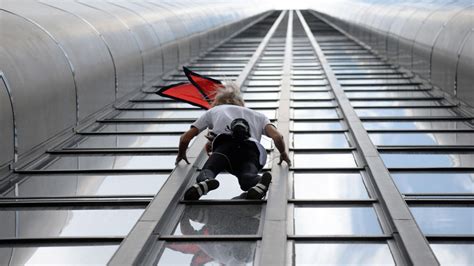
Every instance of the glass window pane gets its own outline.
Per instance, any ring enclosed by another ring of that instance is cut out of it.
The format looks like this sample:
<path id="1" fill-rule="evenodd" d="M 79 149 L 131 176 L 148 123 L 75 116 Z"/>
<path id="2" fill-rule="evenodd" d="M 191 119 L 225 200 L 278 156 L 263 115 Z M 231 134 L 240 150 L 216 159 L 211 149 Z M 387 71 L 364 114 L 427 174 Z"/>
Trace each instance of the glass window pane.
<path id="1" fill-rule="evenodd" d="M 318 173 L 294 173 L 294 198 L 297 199 L 368 199 L 369 197 L 361 176 L 360 174 L 356 173 L 352 174 Z"/>
<path id="2" fill-rule="evenodd" d="M 246 192 L 242 191 L 240 188 L 237 177 L 233 175 L 226 173 L 221 173 L 216 177 L 220 184 L 218 189 L 212 191 L 205 195 L 200 198 L 203 199 L 244 199 L 246 196 Z"/>
<path id="3" fill-rule="evenodd" d="M 384 162 L 387 167 L 455 167 L 474 167 L 474 153 L 459 153 L 457 154 L 451 153 L 386 153 L 381 153 L 381 156 Z"/>
<path id="4" fill-rule="evenodd" d="M 272 81 L 266 81 L 252 80 L 247 82 L 247 86 L 279 86 L 281 85 L 281 81 L 280 80 Z"/>
<path id="5" fill-rule="evenodd" d="M 375 244 L 365 243 L 361 244 L 355 243 L 350 243 L 346 244 L 340 243 L 297 243 L 295 246 L 295 265 L 346 265 L 395 265 L 391 253 L 387 244 Z"/>
<path id="6" fill-rule="evenodd" d="M 291 101 L 291 107 L 333 107 L 337 106 L 335 102 L 330 100 L 325 100 L 323 101 Z"/>
<path id="7" fill-rule="evenodd" d="M 292 87 L 291 86 L 290 91 L 300 92 L 298 91 L 326 91 L 331 90 L 331 88 L 327 86 L 303 86 L 299 87 Z"/>
<path id="8" fill-rule="evenodd" d="M 279 106 L 279 102 L 277 101 L 250 101 L 245 103 L 245 106 L 252 109 L 253 108 L 259 107 L 260 108 L 278 108 Z"/>
<path id="9" fill-rule="evenodd" d="M 470 193 L 474 193 L 474 173 L 422 173 L 424 174 L 416 173 L 393 173 L 391 174 L 399 190 L 403 193 Z"/>
<path id="10" fill-rule="evenodd" d="M 67 148 L 127 148 L 177 148 L 179 143 L 180 135 L 141 135 L 143 136 L 135 135 L 121 135 L 117 136 L 110 135 L 106 136 L 89 136 L 82 139 L 76 142 L 76 141 L 65 146 Z M 191 143 L 195 140 L 193 139 Z"/>
<path id="11" fill-rule="evenodd" d="M 356 167 L 355 159 L 351 153 L 321 153 L 317 154 L 299 153 L 295 153 L 293 159 L 293 164 L 295 168 L 341 168 Z"/>
<path id="12" fill-rule="evenodd" d="M 97 245 L 84 246 L 49 246 L 27 247 L 0 247 L 0 265 L 106 265 L 114 253 L 115 253 L 119 245 Z"/>
<path id="13" fill-rule="evenodd" d="M 396 84 L 410 84 L 411 82 L 410 80 L 406 79 L 407 80 L 401 79 L 373 79 L 369 80 L 345 80 L 339 81 L 341 85 L 345 86 L 350 85 L 377 85 Z"/>
<path id="14" fill-rule="evenodd" d="M 328 92 L 303 92 L 300 91 L 296 92 L 291 92 L 291 99 L 299 100 L 318 99 L 331 99 L 333 98 L 331 94 Z"/>
<path id="15" fill-rule="evenodd" d="M 327 80 L 323 79 L 318 79 L 312 80 L 306 79 L 308 80 L 291 80 L 291 85 L 294 86 L 324 86 L 328 84 Z"/>
<path id="16" fill-rule="evenodd" d="M 301 122 L 293 121 L 295 122 L 291 122 L 291 129 L 294 131 L 304 131 L 308 130 L 312 131 L 325 130 L 338 130 L 342 129 L 342 124 L 339 122 Z"/>
<path id="17" fill-rule="evenodd" d="M 369 130 L 374 129 L 372 130 L 389 129 L 468 129 L 472 128 L 465 122 L 447 121 L 404 121 L 384 122 L 378 121 L 376 122 L 363 122 L 364 127 Z"/>
<path id="18" fill-rule="evenodd" d="M 190 125 L 189 123 L 160 123 L 127 123 L 126 124 L 120 123 L 107 123 L 97 131 L 101 132 L 122 132 L 120 131 L 127 132 L 183 132 L 189 129 Z"/>
<path id="19" fill-rule="evenodd" d="M 273 92 L 282 90 L 279 88 L 281 87 L 259 87 L 254 86 L 250 87 L 247 87 L 243 89 L 244 94 L 246 92 L 248 92 L 253 93 L 265 91 L 266 92 Z"/>
<path id="20" fill-rule="evenodd" d="M 279 93 L 277 92 L 257 92 L 253 93 L 244 93 L 243 96 L 244 100 L 278 100 L 279 98 Z"/>
<path id="21" fill-rule="evenodd" d="M 291 135 L 292 143 L 292 148 L 341 148 L 350 147 L 344 134 L 342 133 L 334 133 L 330 134 L 322 133 L 313 134 L 305 133 L 295 133 Z"/>
<path id="22" fill-rule="evenodd" d="M 425 92 L 421 91 L 402 91 L 398 92 L 394 91 L 390 91 L 380 92 L 381 91 L 375 92 L 347 92 L 346 90 L 345 94 L 350 98 L 375 98 L 379 97 L 386 98 L 390 98 L 395 97 L 393 98 L 402 97 L 426 97 L 428 96 Z"/>
<path id="23" fill-rule="evenodd" d="M 256 242 L 240 241 L 229 242 L 231 241 L 208 242 L 210 241 L 198 242 L 167 242 L 157 265 L 196 265 L 196 263 L 203 263 L 199 265 L 253 265 L 256 246 Z"/>
<path id="24" fill-rule="evenodd" d="M 322 118 L 338 118 L 338 115 L 335 109 L 293 109 L 292 112 L 293 114 L 293 118 L 297 119 L 301 119 Z"/>
<path id="25" fill-rule="evenodd" d="M 358 115 L 364 117 L 380 117 L 405 116 L 410 117 L 414 116 L 441 117 L 450 117 L 457 115 L 451 111 L 451 108 L 406 108 L 402 109 L 384 108 L 376 108 L 372 109 L 357 108 L 355 110 Z"/>
<path id="26" fill-rule="evenodd" d="M 455 266 L 453 265 L 460 266 L 472 266 L 474 261 L 474 244 L 430 244 L 431 247 L 441 265 L 444 266 L 448 265 Z"/>
<path id="27" fill-rule="evenodd" d="M 196 119 L 202 115 L 205 112 L 200 110 L 193 111 L 195 110 L 177 110 L 167 111 L 164 110 L 160 111 L 121 111 L 113 118 L 134 119 L 132 118 L 155 119 L 162 119 L 183 118 Z"/>
<path id="28" fill-rule="evenodd" d="M 171 170 L 175 167 L 174 163 L 177 155 L 145 155 L 123 156 L 118 156 L 104 155 L 100 156 L 76 155 L 77 156 L 72 155 L 70 156 L 50 156 L 54 159 L 58 159 L 44 166 L 41 164 L 34 168 L 35 170 L 44 169 L 52 170 L 71 169 L 71 170 L 78 169 L 150 169 Z"/>
<path id="29" fill-rule="evenodd" d="M 130 195 L 155 195 L 161 188 L 164 183 L 167 179 L 169 175 L 157 174 L 152 175 L 148 174 L 112 175 L 62 175 L 37 175 L 29 176 L 19 182 L 14 184 L 15 190 L 10 191 L 5 194 L 6 197 L 51 197 L 74 196 L 83 196 Z"/>
<path id="30" fill-rule="evenodd" d="M 429 234 L 456 235 L 474 235 L 474 207 L 442 207 L 438 206 L 436 207 L 410 207 L 411 211 L 423 233 L 429 235 Z"/>
<path id="31" fill-rule="evenodd" d="M 197 206 L 187 205 L 182 216 L 180 221 L 174 231 L 173 235 L 253 235 L 258 234 L 262 209 L 262 205 L 204 205 L 195 205 Z"/>
<path id="32" fill-rule="evenodd" d="M 374 210 L 370 207 L 295 207 L 294 212 L 294 219 L 295 235 L 380 235 L 382 232 Z"/>
<path id="33" fill-rule="evenodd" d="M 468 133 L 373 133 L 369 134 L 372 141 L 375 145 L 402 145 L 400 146 L 409 145 L 419 146 L 426 145 L 474 145 L 474 134 Z"/>
<path id="34" fill-rule="evenodd" d="M 12 211 L 6 210 L 0 211 L 0 222 L 2 225 L 0 232 L 0 238 L 30 238 L 53 237 L 76 237 L 99 236 L 122 236 L 127 235 L 145 209 L 61 209 L 57 210 L 51 209 L 17 209 Z"/>
<path id="35" fill-rule="evenodd" d="M 352 106 L 356 107 L 375 106 L 383 107 L 388 106 L 437 106 L 441 105 L 439 101 L 432 100 L 432 101 L 425 100 L 415 101 L 402 100 L 394 101 L 370 101 L 352 100 L 351 102 Z"/>

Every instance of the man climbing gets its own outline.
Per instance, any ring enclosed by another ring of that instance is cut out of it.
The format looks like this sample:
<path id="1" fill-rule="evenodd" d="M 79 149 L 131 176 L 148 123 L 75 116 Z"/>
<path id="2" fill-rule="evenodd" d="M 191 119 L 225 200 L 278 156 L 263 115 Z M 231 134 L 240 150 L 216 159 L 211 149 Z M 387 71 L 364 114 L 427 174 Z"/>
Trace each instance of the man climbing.
<path id="1" fill-rule="evenodd" d="M 208 151 L 212 153 L 197 177 L 197 182 L 186 191 L 184 196 L 184 200 L 196 200 L 210 191 L 218 188 L 219 183 L 215 178 L 219 173 L 225 170 L 237 177 L 242 190 L 247 192 L 246 199 L 262 199 L 268 190 L 272 177 L 269 172 L 264 172 L 261 177 L 258 173 L 266 163 L 267 152 L 260 143 L 262 133 L 272 139 L 280 153 L 279 165 L 284 161 L 290 166 L 291 162 L 287 153 L 283 137 L 266 116 L 262 114 L 245 107 L 238 87 L 232 83 L 222 86 L 218 89 L 210 109 L 194 122 L 188 131 L 180 137 L 179 150 L 176 160 L 176 165 L 182 160 L 189 164 L 186 153 L 190 141 L 202 131 L 208 127 L 210 131 L 207 136 L 210 141 Z"/>

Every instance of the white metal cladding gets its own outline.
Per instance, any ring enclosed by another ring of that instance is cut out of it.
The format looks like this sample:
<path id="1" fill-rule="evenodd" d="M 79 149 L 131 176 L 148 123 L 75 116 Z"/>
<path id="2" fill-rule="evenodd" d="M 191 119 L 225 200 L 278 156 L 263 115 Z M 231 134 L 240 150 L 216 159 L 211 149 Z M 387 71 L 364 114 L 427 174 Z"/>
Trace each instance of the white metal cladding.
<path id="1" fill-rule="evenodd" d="M 18 150 L 20 157 L 57 134 L 77 126 L 83 120 L 124 95 L 150 84 L 158 78 L 237 30 L 253 16 L 265 11 L 263 7 L 250 0 L 229 3 L 225 1 L 163 1 L 141 0 L 126 1 L 92 0 L 27 0 L 23 1 L 5 0 L 0 2 L 0 18 L 2 22 L 0 34 L 0 69 L 11 86 L 18 136 Z M 13 144 L 11 138 L 2 138 L 0 149 L 10 151 Z M 9 120 L 7 112 L 2 112 L 0 121 Z M 1 102 L 9 102 L 3 92 Z M 2 165 L 14 157 L 1 160 Z M 14 132 L 9 125 L 7 131 Z"/>
<path id="2" fill-rule="evenodd" d="M 434 0 L 430 1 L 403 1 L 371 0 L 338 0 L 314 5 L 313 9 L 369 45 L 380 54 L 388 57 L 398 64 L 412 70 L 424 78 L 451 94 L 456 94 L 459 98 L 472 106 L 473 105 L 474 91 L 472 86 L 474 77 L 460 73 L 472 73 L 474 69 L 472 58 L 472 49 L 465 46 L 473 43 L 470 36 L 473 29 L 474 13 L 473 2 L 469 0 L 445 1 Z"/>

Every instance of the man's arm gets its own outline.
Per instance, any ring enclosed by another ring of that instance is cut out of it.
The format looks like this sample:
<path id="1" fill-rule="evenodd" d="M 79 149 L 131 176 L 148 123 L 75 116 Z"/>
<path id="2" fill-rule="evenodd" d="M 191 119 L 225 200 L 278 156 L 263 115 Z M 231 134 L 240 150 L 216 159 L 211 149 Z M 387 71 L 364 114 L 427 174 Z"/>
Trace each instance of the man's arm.
<path id="1" fill-rule="evenodd" d="M 195 127 L 191 127 L 190 129 L 183 134 L 180 138 L 178 154 L 176 159 L 175 164 L 177 164 L 182 160 L 183 160 L 188 164 L 190 164 L 187 158 L 186 153 L 189 143 L 193 138 L 199 134 L 199 130 Z"/>
<path id="2" fill-rule="evenodd" d="M 267 124 L 265 127 L 265 131 L 266 135 L 270 137 L 274 142 L 277 149 L 279 150 L 280 154 L 280 159 L 279 164 L 280 164 L 284 161 L 289 165 L 287 166 L 291 166 L 291 161 L 286 150 L 286 147 L 283 136 L 281 134 L 272 124 Z"/>

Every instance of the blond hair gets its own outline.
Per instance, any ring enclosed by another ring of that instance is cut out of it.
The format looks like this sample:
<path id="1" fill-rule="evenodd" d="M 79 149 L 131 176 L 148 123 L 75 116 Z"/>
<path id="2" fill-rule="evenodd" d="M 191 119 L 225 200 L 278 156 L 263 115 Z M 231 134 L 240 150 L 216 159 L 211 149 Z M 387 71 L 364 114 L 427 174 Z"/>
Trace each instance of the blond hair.
<path id="1" fill-rule="evenodd" d="M 235 82 L 231 81 L 225 81 L 223 85 L 223 86 L 218 89 L 214 100 L 212 104 L 212 107 L 224 104 L 236 105 L 240 106 L 244 106 L 245 104 L 240 92 L 240 89 Z"/>

